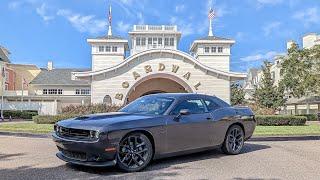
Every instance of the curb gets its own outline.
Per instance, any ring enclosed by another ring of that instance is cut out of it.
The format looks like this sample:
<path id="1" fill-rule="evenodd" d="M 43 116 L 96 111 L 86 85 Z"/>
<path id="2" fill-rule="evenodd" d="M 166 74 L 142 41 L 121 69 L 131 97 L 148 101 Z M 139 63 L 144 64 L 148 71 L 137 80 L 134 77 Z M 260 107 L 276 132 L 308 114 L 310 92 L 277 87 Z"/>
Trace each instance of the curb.
<path id="1" fill-rule="evenodd" d="M 0 131 L 0 135 L 7 136 L 25 137 L 38 138 L 51 138 L 51 134 L 42 134 L 28 133 L 14 132 L 10 132 Z"/>
<path id="2" fill-rule="evenodd" d="M 249 141 L 253 142 L 258 141 L 298 141 L 315 140 L 320 140 L 320 135 L 310 135 L 300 136 L 296 136 L 292 135 L 294 136 L 264 136 L 258 137 L 260 136 L 253 137 L 248 140 Z"/>
<path id="3" fill-rule="evenodd" d="M 304 136 L 258 136 L 252 137 L 248 140 L 249 142 L 268 141 L 297 141 L 316 140 L 320 140 L 320 135 L 308 135 Z M 51 138 L 51 133 L 47 134 L 41 134 L 29 133 L 11 132 L 0 131 L 0 135 L 7 136 L 25 137 L 36 138 Z"/>

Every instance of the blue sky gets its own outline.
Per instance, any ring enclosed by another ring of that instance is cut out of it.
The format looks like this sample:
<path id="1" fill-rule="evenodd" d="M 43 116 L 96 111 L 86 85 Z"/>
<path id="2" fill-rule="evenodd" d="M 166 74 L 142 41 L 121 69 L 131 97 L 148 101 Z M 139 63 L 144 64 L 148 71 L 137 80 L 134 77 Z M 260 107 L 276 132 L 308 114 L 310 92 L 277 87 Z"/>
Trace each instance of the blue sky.
<path id="1" fill-rule="evenodd" d="M 197 0 L 163 0 L 159 1 L 147 0 L 26 0 L 1 0 L 0 7 L 0 44 L 10 50 L 12 63 L 36 64 L 40 67 L 45 67 L 48 60 L 52 60 L 55 67 L 73 67 L 86 68 L 91 67 L 90 47 L 86 42 L 86 38 L 100 36 L 107 33 L 107 21 L 108 5 L 112 4 L 113 22 L 113 34 L 128 37 L 127 33 L 134 24 L 176 24 L 183 34 L 179 46 L 179 50 L 188 51 L 193 40 L 208 35 L 208 20 L 207 15 L 209 7 L 213 7 L 217 14 L 213 24 L 214 35 L 235 39 L 237 43 L 232 47 L 231 70 L 243 72 L 252 67 L 259 67 L 264 59 L 271 59 L 274 55 L 286 52 L 286 41 L 292 39 L 301 44 L 301 36 L 310 32 L 320 33 L 320 0 Z"/>

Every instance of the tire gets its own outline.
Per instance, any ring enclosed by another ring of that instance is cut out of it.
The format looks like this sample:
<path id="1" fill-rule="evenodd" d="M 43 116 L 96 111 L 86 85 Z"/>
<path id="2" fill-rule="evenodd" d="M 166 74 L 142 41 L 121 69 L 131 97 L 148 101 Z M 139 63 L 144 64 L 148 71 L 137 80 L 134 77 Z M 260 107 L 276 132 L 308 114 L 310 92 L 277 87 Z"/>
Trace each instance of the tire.
<path id="1" fill-rule="evenodd" d="M 242 128 L 238 125 L 232 125 L 228 130 L 226 134 L 225 139 L 222 146 L 222 150 L 225 154 L 234 155 L 239 154 L 241 151 L 243 147 L 244 143 L 244 133 Z"/>
<path id="2" fill-rule="evenodd" d="M 140 171 L 146 167 L 150 162 L 152 159 L 154 150 L 153 149 L 152 143 L 150 142 L 149 138 L 142 133 L 133 133 L 128 135 L 121 140 L 119 144 L 119 149 L 117 153 L 117 165 L 122 171 L 127 172 L 133 172 Z"/>

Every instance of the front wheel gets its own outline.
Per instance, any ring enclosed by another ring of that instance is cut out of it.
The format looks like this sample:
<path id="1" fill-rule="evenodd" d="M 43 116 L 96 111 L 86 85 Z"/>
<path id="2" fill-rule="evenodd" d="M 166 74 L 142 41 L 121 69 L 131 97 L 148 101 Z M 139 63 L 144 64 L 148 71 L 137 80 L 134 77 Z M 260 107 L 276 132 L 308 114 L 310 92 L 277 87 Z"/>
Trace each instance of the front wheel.
<path id="1" fill-rule="evenodd" d="M 119 145 L 119 149 L 117 155 L 117 164 L 120 169 L 126 172 L 132 172 L 139 171 L 146 167 L 150 162 L 152 158 L 153 154 L 153 148 L 151 143 L 149 139 L 144 134 L 140 133 L 132 133 L 134 134 L 129 134 L 129 135 L 122 139 Z"/>
<path id="2" fill-rule="evenodd" d="M 226 134 L 226 136 L 224 142 L 222 146 L 222 151 L 227 154 L 234 155 L 235 155 L 240 153 L 243 147 L 244 143 L 244 133 L 242 128 L 238 125 L 232 125 L 228 130 Z"/>

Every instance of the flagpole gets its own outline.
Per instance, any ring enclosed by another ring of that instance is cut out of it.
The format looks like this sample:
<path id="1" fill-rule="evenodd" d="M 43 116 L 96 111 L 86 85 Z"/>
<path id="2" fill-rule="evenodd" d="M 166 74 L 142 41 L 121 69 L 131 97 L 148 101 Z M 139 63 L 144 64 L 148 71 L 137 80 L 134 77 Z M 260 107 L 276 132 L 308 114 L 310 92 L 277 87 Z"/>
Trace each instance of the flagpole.
<path id="1" fill-rule="evenodd" d="M 212 19 L 209 19 L 209 32 L 208 36 L 213 36 L 212 27 Z"/>

